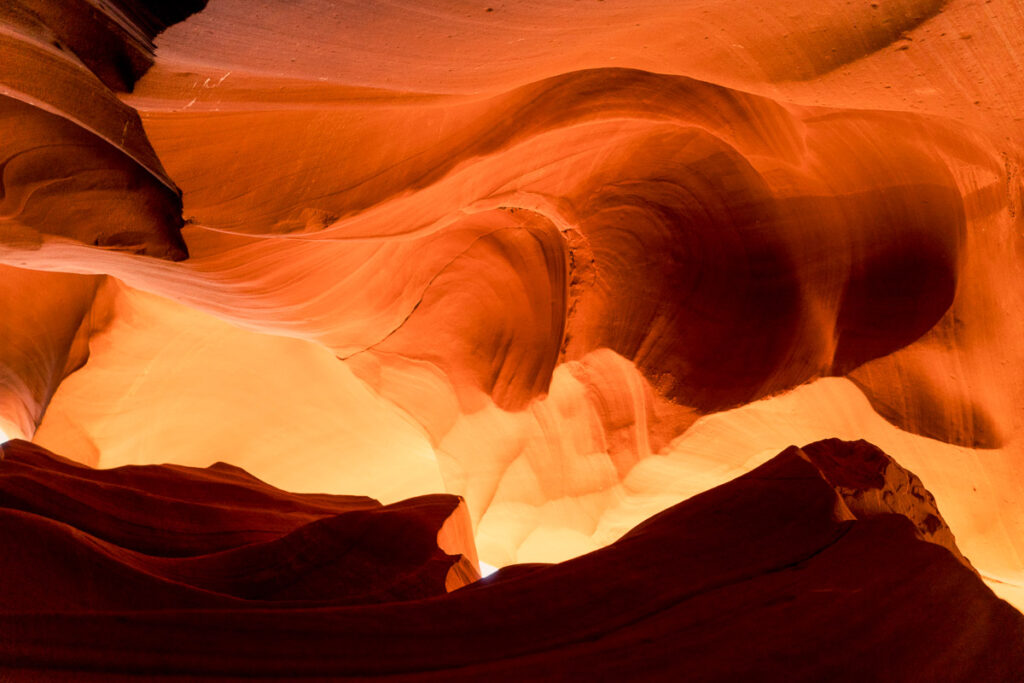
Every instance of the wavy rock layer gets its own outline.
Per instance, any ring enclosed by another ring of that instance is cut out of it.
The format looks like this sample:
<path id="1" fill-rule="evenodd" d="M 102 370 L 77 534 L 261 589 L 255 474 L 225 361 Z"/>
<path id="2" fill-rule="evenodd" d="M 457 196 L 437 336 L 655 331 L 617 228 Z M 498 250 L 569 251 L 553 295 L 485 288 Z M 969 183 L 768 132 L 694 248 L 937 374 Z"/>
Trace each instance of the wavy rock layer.
<path id="1" fill-rule="evenodd" d="M 96 470 L 68 461 L 23 441 L 11 441 L 0 447 L 0 493 L 5 547 L 20 549 L 4 555 L 5 592 L 2 602 L 7 612 L 81 612 L 119 610 L 250 608 L 381 603 L 430 597 L 480 578 L 465 506 L 454 496 L 427 496 L 384 507 L 370 498 L 284 493 L 227 464 L 219 463 L 207 469 L 157 466 Z"/>
<path id="2" fill-rule="evenodd" d="M 394 676 L 397 680 L 566 679 L 596 675 L 648 680 L 946 680 L 1004 681 L 1024 667 L 1024 617 L 993 595 L 959 557 L 948 528 L 916 478 L 870 444 L 830 441 L 787 450 L 752 472 L 652 517 L 609 547 L 559 565 L 519 565 L 445 595 L 438 571 L 453 561 L 423 535 L 454 509 L 453 500 L 441 497 L 382 508 L 364 499 L 286 495 L 234 468 L 126 468 L 104 472 L 84 468 L 18 441 L 3 447 L 3 530 L 20 550 L 2 560 L 18 569 L 0 588 L 0 657 L 14 680 L 39 676 L 78 677 L 173 675 Z M 404 574 L 420 578 L 417 586 L 395 585 L 386 571 L 401 557 Z M 26 594 L 25 573 L 50 579 L 42 595 Z M 390 560 L 368 576 L 365 557 Z M 136 593 L 131 578 L 141 574 L 150 582 Z M 159 573 L 177 578 L 154 590 Z M 419 553 L 430 546 L 433 560 L 423 564 Z M 324 549 L 351 543 L 342 555 Z M 67 496 L 75 502 L 58 505 L 53 499 Z"/>
<path id="3" fill-rule="evenodd" d="M 1016 0 L 889 0 L 879 3 L 626 0 L 485 7 L 464 0 L 364 2 L 218 0 L 154 38 L 200 3 L 15 1 L 0 11 L 0 276 L 0 421 L 5 429 L 95 466 L 174 462 L 202 467 L 216 453 L 289 490 L 369 493 L 388 502 L 443 489 L 464 496 L 484 559 L 496 564 L 572 557 L 606 545 L 650 515 L 757 466 L 786 445 L 831 436 L 872 437 L 929 483 L 982 576 L 1024 586 L 1024 459 L 1021 238 L 1024 228 L 1020 111 L 1024 109 L 1024 11 Z"/>
<path id="4" fill-rule="evenodd" d="M 127 15 L 114 3 L 98 7 L 84 0 L 66 3 L 13 1 L 0 12 L 5 30 L 0 35 L 0 52 L 4 57 L 0 71 L 0 124 L 6 132 L 1 156 L 0 227 L 20 248 L 37 249 L 46 239 L 67 238 L 86 244 L 171 258 L 184 258 L 186 251 L 180 236 L 180 195 L 149 144 L 136 111 L 120 102 L 110 88 L 129 90 L 152 62 L 152 37 L 169 23 L 186 17 L 190 11 L 163 8 L 152 13 L 144 3 L 128 3 Z M 205 3 L 193 2 L 193 11 Z"/>
<path id="5" fill-rule="evenodd" d="M 112 90 L 128 91 L 153 63 L 153 39 L 159 31 L 204 6 L 204 2 L 169 3 L 93 2 L 86 0 L 25 2 L 13 0 L 0 8 L 0 125 L 0 252 L 6 265 L 25 266 L 23 257 L 52 242 L 90 245 L 106 250 L 182 260 L 188 253 L 181 236 L 181 197 L 150 145 L 136 111 L 119 101 Z M 0 426 L 16 435 L 31 436 L 60 380 L 86 362 L 89 335 L 103 325 L 89 325 L 89 317 L 102 317 L 102 312 L 91 312 L 90 303 L 102 278 L 29 272 L 3 266 L 4 344 L 0 348 Z"/>

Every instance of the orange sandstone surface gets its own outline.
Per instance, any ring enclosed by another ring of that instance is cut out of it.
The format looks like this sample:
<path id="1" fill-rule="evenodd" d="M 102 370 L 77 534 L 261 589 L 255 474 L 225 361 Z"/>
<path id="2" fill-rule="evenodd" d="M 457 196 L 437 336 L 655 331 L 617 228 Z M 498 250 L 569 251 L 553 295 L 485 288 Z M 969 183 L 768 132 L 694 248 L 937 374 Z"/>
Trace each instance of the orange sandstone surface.
<path id="1" fill-rule="evenodd" d="M 312 0 L 9 0 L 0 13 L 0 428 L 11 438 L 0 466 L 4 583 L 0 597 L 0 663 L 19 676 L 381 676 L 447 680 L 571 678 L 589 673 L 637 679 L 752 680 L 1015 680 L 1024 674 L 1022 617 L 1024 586 L 1024 10 L 1017 0 L 684 0 L 527 0 L 505 3 Z M 478 583 L 477 560 L 505 568 Z"/>

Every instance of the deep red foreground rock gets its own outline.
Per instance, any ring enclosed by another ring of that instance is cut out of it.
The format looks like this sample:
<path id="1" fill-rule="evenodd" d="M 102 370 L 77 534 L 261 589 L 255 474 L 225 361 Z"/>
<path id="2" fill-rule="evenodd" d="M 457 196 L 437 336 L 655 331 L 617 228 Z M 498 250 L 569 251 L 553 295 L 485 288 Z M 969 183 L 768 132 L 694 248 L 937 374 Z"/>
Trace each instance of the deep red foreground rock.
<path id="1" fill-rule="evenodd" d="M 445 594 L 445 575 L 457 560 L 437 547 L 439 529 L 457 506 L 455 497 L 434 496 L 383 508 L 368 499 L 286 494 L 234 468 L 142 467 L 103 471 L 77 466 L 21 441 L 4 445 L 0 465 L 0 535 L 5 550 L 0 560 L 0 659 L 6 680 L 115 680 L 120 676 L 394 677 L 404 680 L 547 680 L 1010 681 L 1024 671 L 1024 617 L 990 591 L 959 555 L 931 497 L 913 476 L 871 445 L 832 440 L 785 452 L 747 475 L 676 505 L 604 549 L 561 564 L 511 567 L 460 590 Z"/>

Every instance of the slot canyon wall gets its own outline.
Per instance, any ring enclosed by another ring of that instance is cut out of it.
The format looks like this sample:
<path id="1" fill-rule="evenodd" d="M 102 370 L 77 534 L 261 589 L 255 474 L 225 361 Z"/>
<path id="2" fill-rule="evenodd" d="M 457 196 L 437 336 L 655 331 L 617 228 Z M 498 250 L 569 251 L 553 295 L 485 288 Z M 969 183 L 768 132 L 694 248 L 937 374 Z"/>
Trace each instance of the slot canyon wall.
<path id="1" fill-rule="evenodd" d="M 296 0 L 7 0 L 0 14 L 0 427 L 12 440 L 0 448 L 0 520 L 5 588 L 0 589 L 0 665 L 25 680 L 107 680 L 135 676 L 393 676 L 418 680 L 563 679 L 598 673 L 640 680 L 866 680 L 1018 680 L 1024 670 L 1024 385 L 1024 7 L 1016 0 L 742 0 L 524 0 L 520 2 Z M 481 581 L 477 561 L 503 568 Z"/>

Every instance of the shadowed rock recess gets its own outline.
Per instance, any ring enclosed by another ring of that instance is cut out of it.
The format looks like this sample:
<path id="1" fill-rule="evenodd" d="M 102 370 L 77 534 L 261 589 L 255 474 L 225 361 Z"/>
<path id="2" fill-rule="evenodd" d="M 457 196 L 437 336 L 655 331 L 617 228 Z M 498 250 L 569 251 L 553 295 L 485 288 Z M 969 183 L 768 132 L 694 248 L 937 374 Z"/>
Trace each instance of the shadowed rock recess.
<path id="1" fill-rule="evenodd" d="M 491 5 L 459 0 L 0 0 L 0 444 L 0 600 L 0 680 L 65 680 L 391 677 L 402 680 L 1024 681 L 1024 266 L 1024 7 L 1019 0 L 512 0 Z"/>

